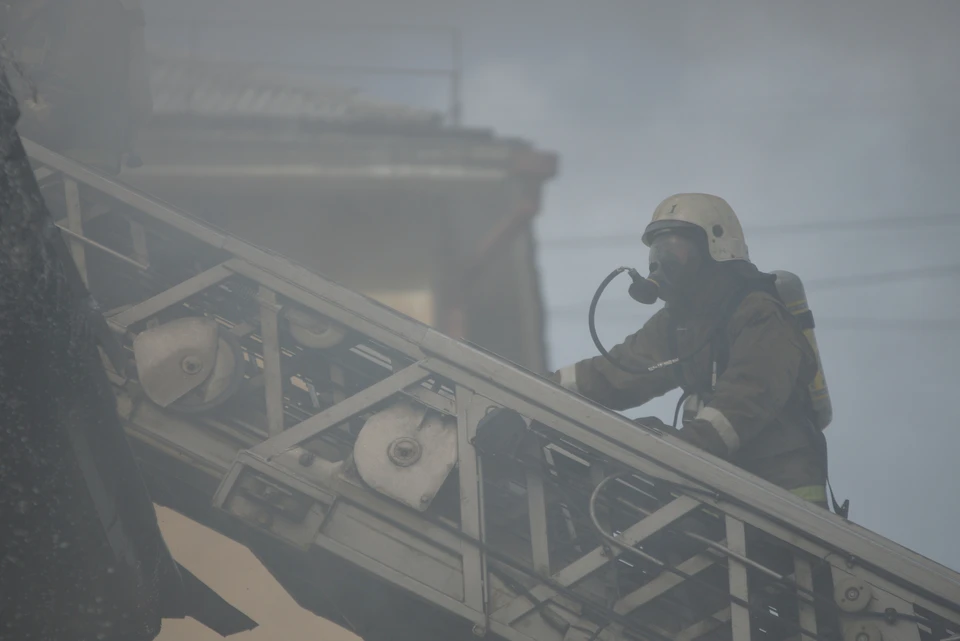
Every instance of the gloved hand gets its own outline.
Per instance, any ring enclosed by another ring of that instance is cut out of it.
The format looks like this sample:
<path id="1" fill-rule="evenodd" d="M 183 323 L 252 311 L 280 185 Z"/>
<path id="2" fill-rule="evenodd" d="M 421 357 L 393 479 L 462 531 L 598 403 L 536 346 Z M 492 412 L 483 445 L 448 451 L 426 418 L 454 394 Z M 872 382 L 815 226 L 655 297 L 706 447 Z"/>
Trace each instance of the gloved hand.
<path id="1" fill-rule="evenodd" d="M 707 421 L 703 419 L 694 419 L 684 423 L 683 429 L 678 431 L 677 436 L 686 442 L 710 453 L 716 456 L 724 459 L 728 457 L 728 451 L 727 447 L 713 426 Z"/>
<path id="2" fill-rule="evenodd" d="M 677 430 L 670 425 L 665 424 L 662 420 L 654 416 L 649 417 L 645 417 L 633 419 L 634 423 L 644 427 L 655 429 L 665 433 L 669 433 L 675 436 L 679 435 Z"/>

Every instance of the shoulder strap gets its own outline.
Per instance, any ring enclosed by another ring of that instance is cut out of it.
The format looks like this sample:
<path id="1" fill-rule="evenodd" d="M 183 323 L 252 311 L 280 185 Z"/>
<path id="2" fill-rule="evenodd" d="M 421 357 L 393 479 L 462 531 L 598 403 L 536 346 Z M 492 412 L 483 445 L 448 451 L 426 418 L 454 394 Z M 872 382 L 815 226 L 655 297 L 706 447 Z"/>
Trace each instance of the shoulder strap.
<path id="1" fill-rule="evenodd" d="M 776 291 L 772 280 L 754 278 L 747 282 L 725 301 L 718 319 L 714 324 L 707 340 L 696 352 L 709 344 L 711 351 L 711 360 L 716 366 L 715 370 L 717 378 L 721 375 L 727 364 L 729 357 L 729 348 L 726 333 L 727 326 L 731 318 L 746 297 L 754 291 Z M 677 333 L 678 328 L 676 320 L 670 317 L 667 333 L 667 345 L 670 358 L 680 358 Z M 674 377 L 679 387 L 687 391 L 689 387 L 684 376 L 680 362 L 675 368 Z"/>
<path id="2" fill-rule="evenodd" d="M 669 358 L 674 359 L 680 358 L 677 333 L 678 331 L 678 324 L 676 320 L 672 315 L 668 315 L 668 326 L 666 335 L 668 352 Z M 677 386 L 684 390 L 684 394 L 687 394 L 687 387 L 683 369 L 683 363 L 678 362 L 672 369 L 672 374 Z"/>
<path id="3" fill-rule="evenodd" d="M 727 326 L 732 318 L 747 296 L 758 291 L 772 294 L 779 300 L 773 280 L 766 278 L 756 278 L 750 280 L 726 301 L 718 324 L 718 328 L 713 341 L 713 359 L 716 366 L 716 376 L 719 377 L 725 370 L 729 361 L 729 342 L 727 336 Z"/>

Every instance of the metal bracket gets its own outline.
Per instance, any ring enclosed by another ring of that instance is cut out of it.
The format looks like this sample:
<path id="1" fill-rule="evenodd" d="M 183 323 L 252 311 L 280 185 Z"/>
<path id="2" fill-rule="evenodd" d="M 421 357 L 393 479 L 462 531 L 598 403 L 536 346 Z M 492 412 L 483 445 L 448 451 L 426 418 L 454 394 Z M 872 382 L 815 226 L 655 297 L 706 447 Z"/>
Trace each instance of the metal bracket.
<path id="1" fill-rule="evenodd" d="M 485 534 L 482 465 L 473 444 L 478 423 L 492 402 L 477 396 L 470 390 L 461 386 L 456 387 L 456 405 L 458 413 L 458 448 L 460 491 L 461 531 L 473 539 L 485 542 Z M 483 613 L 484 623 L 474 628 L 474 632 L 483 632 L 477 636 L 484 636 L 489 626 L 489 600 L 486 555 L 474 545 L 464 542 L 461 546 L 463 562 L 463 574 L 465 603 L 476 611 Z"/>
<path id="2" fill-rule="evenodd" d="M 109 319 L 110 323 L 124 331 L 131 325 L 148 318 L 210 287 L 219 283 L 232 275 L 231 271 L 221 264 L 200 273 L 164 291 L 159 294 L 123 311 Z"/>
<path id="3" fill-rule="evenodd" d="M 683 496 L 676 499 L 624 531 L 621 536 L 624 545 L 634 546 L 700 507 L 701 503 L 692 497 Z M 564 587 L 569 587 L 601 568 L 610 560 L 603 547 L 598 547 L 553 575 L 552 579 Z M 494 613 L 494 618 L 511 624 L 535 607 L 525 596 L 519 596 L 511 602 Z M 541 584 L 529 591 L 539 602 L 557 596 L 556 590 Z M 611 552 L 614 558 L 622 553 L 618 548 Z"/>
<path id="4" fill-rule="evenodd" d="M 260 306 L 260 336 L 262 344 L 262 355 L 264 367 L 265 393 L 265 400 L 268 428 L 268 433 L 272 436 L 282 433 L 284 427 L 283 382 L 279 336 L 278 317 L 282 307 L 277 304 L 276 294 L 268 288 L 261 286 L 258 295 Z"/>
<path id="5" fill-rule="evenodd" d="M 339 403 L 268 439 L 251 450 L 254 455 L 269 460 L 281 453 L 294 447 L 318 434 L 359 414 L 402 390 L 421 383 L 431 375 L 426 366 L 426 362 L 422 361 L 402 369 Z"/>
<path id="6" fill-rule="evenodd" d="M 744 602 L 749 602 L 747 566 L 731 556 L 728 560 L 730 594 Z M 744 606 L 737 603 L 731 603 L 731 622 L 734 639 L 738 641 L 750 641 L 751 637 L 750 612 Z M 727 515 L 726 522 L 728 545 L 729 549 L 738 555 L 747 556 L 745 523 Z"/>

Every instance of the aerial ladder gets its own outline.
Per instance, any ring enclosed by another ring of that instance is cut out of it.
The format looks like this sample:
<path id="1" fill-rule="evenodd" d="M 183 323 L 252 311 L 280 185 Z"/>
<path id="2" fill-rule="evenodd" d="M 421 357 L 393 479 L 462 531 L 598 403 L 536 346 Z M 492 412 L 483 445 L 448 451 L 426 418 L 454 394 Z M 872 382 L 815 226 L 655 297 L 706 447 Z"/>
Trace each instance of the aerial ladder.
<path id="1" fill-rule="evenodd" d="M 155 500 L 248 546 L 301 605 L 374 641 L 455 641 L 486 638 L 514 641 L 843 639 L 847 641 L 943 641 L 960 635 L 960 574 L 667 435 L 616 414 L 474 345 L 458 341 L 272 253 L 209 226 L 167 204 L 27 141 L 35 173 L 88 288 L 101 306 L 116 346 L 103 359 L 116 393 L 117 407 Z"/>

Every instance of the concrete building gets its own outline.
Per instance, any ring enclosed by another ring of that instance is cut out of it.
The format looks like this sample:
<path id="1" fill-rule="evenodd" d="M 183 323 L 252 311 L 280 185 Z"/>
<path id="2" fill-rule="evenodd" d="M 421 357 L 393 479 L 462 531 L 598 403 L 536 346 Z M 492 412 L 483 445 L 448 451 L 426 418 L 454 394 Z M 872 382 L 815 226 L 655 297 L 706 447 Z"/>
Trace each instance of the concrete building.
<path id="1" fill-rule="evenodd" d="M 528 368 L 542 372 L 546 366 L 541 297 L 532 227 L 546 182 L 557 174 L 557 157 L 521 140 L 501 138 L 490 131 L 447 126 L 439 113 L 368 100 L 356 92 L 319 83 L 312 75 L 239 63 L 154 57 L 150 67 L 155 116 L 139 136 L 136 150 L 143 165 L 124 169 L 120 179 L 189 211 L 213 225 L 287 257 L 447 333 L 464 338 Z"/>

